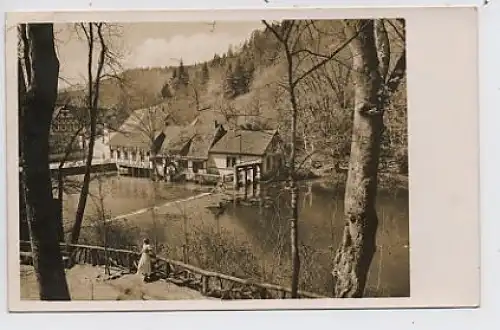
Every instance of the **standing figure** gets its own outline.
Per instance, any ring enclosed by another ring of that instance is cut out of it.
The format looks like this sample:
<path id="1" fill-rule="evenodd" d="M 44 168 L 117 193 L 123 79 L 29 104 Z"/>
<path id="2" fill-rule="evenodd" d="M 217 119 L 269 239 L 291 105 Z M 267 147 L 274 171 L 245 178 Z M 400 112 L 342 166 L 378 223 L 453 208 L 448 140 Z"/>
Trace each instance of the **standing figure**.
<path id="1" fill-rule="evenodd" d="M 142 276 L 143 277 L 143 281 L 147 281 L 150 279 L 152 266 L 151 257 L 153 253 L 150 243 L 149 239 L 145 238 L 143 242 L 143 246 L 141 252 L 141 256 L 139 261 L 137 270 L 137 274 Z"/>

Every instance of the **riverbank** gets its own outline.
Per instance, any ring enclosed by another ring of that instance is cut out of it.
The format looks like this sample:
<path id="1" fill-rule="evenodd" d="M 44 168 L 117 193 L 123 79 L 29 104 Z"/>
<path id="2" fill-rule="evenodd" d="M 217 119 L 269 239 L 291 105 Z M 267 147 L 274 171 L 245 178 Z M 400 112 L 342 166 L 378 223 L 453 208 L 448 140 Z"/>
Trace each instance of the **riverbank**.
<path id="1" fill-rule="evenodd" d="M 407 195 L 409 190 L 409 180 L 408 176 L 399 174 L 382 172 L 378 174 L 378 193 L 387 194 L 394 196 Z M 331 191 L 337 194 L 342 194 L 345 192 L 347 177 L 347 172 L 335 172 L 320 176 L 312 180 L 314 182 L 323 189 Z"/>

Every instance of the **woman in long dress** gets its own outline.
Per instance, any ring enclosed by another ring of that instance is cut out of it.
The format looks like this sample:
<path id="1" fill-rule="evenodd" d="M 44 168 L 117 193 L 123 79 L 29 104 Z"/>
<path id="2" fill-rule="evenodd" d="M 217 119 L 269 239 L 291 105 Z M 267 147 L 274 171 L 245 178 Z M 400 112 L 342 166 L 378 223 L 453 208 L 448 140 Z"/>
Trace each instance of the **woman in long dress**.
<path id="1" fill-rule="evenodd" d="M 152 249 L 150 245 L 149 239 L 145 238 L 143 242 L 143 246 L 141 252 L 141 256 L 138 264 L 137 273 L 138 275 L 142 275 L 144 281 L 146 281 L 150 278 L 152 265 L 151 267 L 151 259 Z"/>

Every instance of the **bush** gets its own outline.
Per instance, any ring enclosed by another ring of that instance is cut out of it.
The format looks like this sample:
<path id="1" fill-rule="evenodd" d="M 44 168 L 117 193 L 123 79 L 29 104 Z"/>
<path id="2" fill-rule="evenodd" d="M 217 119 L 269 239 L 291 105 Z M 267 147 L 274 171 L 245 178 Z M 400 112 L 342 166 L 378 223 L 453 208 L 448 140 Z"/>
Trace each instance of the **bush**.
<path id="1" fill-rule="evenodd" d="M 104 246 L 104 234 L 106 231 L 106 243 L 107 247 L 119 249 L 129 249 L 131 250 L 137 247 L 139 243 L 141 230 L 137 227 L 130 224 L 125 221 L 109 221 L 105 223 L 101 220 L 92 218 L 87 220 L 90 224 L 82 229 L 79 240 L 80 244 L 99 246 Z"/>

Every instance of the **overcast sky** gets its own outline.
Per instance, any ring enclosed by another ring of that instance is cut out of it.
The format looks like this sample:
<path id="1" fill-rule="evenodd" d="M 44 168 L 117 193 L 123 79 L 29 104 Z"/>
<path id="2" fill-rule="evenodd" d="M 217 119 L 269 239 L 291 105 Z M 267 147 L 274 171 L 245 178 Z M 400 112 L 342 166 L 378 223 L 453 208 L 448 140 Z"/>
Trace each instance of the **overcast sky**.
<path id="1" fill-rule="evenodd" d="M 186 22 L 178 23 L 146 23 L 120 24 L 116 27 L 117 36 L 112 37 L 112 48 L 118 51 L 121 55 L 124 68 L 151 67 L 178 65 L 180 58 L 186 65 L 209 60 L 217 53 L 227 52 L 229 45 L 238 46 L 251 35 L 252 31 L 263 28 L 262 23 L 258 22 L 217 22 L 214 27 L 213 22 L 190 23 Z M 60 76 L 64 79 L 60 81 L 60 87 L 65 87 L 69 84 L 80 83 L 85 75 L 87 68 L 87 46 L 82 36 L 76 33 L 73 24 L 55 24 L 55 30 L 57 49 L 60 62 Z"/>

